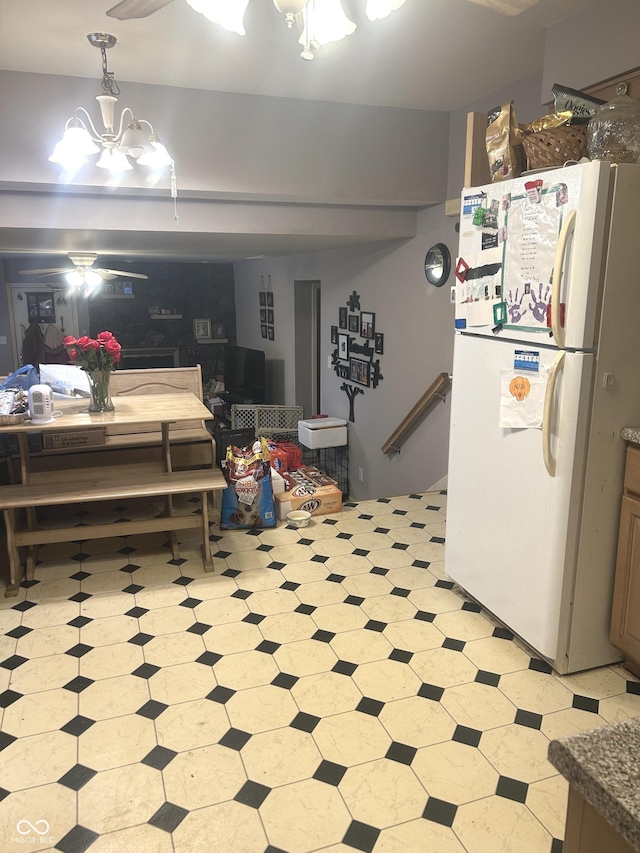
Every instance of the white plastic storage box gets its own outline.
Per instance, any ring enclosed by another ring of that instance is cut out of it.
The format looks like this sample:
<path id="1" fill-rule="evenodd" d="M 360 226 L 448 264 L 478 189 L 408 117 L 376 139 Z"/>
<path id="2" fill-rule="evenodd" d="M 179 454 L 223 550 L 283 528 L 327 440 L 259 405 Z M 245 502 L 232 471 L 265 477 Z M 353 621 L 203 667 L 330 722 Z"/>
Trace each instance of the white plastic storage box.
<path id="1" fill-rule="evenodd" d="M 347 445 L 347 422 L 343 419 L 331 417 L 298 421 L 298 438 L 301 444 L 312 449 L 340 446 Z"/>

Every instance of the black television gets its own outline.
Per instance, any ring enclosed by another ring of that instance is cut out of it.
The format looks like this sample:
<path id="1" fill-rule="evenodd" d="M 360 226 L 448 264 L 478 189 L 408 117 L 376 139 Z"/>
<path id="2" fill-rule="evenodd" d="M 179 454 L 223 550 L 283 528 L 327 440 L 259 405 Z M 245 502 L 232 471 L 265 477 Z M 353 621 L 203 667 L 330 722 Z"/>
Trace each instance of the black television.
<path id="1" fill-rule="evenodd" d="M 226 394 L 230 402 L 235 403 L 249 402 L 266 403 L 266 384 L 265 355 L 264 351 L 228 344 L 224 344 L 224 367 L 223 374 Z"/>

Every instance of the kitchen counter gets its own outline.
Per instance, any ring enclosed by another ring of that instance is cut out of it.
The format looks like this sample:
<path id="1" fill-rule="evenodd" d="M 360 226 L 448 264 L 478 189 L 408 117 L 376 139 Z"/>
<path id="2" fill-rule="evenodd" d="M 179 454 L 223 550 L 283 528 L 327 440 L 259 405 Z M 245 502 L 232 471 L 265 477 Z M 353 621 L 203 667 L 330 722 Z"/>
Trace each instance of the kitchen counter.
<path id="1" fill-rule="evenodd" d="M 626 427 L 622 429 L 621 434 L 622 439 L 636 444 L 640 444 L 640 427 Z"/>
<path id="2" fill-rule="evenodd" d="M 572 795 L 578 795 L 585 800 L 587 811 L 591 805 L 599 817 L 620 836 L 620 847 L 607 845 L 606 850 L 632 849 L 640 852 L 640 718 L 633 718 L 622 722 L 552 741 L 549 747 L 548 759 L 570 783 L 570 807 L 567 819 L 567 837 L 570 829 Z M 582 837 L 593 835 L 593 824 L 582 827 Z M 588 849 L 582 843 L 574 849 Z"/>

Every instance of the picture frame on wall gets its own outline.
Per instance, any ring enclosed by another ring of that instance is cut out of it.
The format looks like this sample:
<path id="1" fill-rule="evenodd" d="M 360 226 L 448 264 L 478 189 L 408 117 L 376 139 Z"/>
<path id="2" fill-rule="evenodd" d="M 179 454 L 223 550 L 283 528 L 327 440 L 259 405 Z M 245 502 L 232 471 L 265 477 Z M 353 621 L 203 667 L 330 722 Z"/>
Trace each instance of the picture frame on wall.
<path id="1" fill-rule="evenodd" d="M 348 343 L 349 339 L 347 334 L 338 333 L 338 358 L 341 360 L 348 360 L 349 356 L 349 348 Z"/>
<path id="2" fill-rule="evenodd" d="M 369 387 L 370 383 L 370 369 L 371 365 L 370 361 L 356 358 L 350 358 L 350 373 L 349 377 L 352 382 Z"/>
<path id="3" fill-rule="evenodd" d="M 375 353 L 380 354 L 384 353 L 384 333 L 375 333 L 374 342 L 374 347 Z"/>
<path id="4" fill-rule="evenodd" d="M 225 329 L 224 324 L 216 323 L 212 325 L 212 337 L 215 339 L 225 339 Z"/>
<path id="5" fill-rule="evenodd" d="M 210 339 L 212 337 L 211 333 L 212 329 L 211 318 L 197 318 L 193 320 L 193 332 L 195 341 L 206 339 Z"/>
<path id="6" fill-rule="evenodd" d="M 336 326 L 331 326 L 331 343 L 333 344 L 337 344 L 338 342 L 338 327 Z"/>
<path id="7" fill-rule="evenodd" d="M 346 306 L 339 308 L 339 328 L 343 329 L 347 329 L 347 310 Z"/>
<path id="8" fill-rule="evenodd" d="M 259 302 L 260 306 L 262 306 L 266 307 L 266 292 L 264 291 L 260 291 L 259 294 Z"/>
<path id="9" fill-rule="evenodd" d="M 268 339 L 272 341 L 276 340 L 275 339 L 274 328 L 273 326 L 269 326 L 267 327 Z"/>
<path id="10" fill-rule="evenodd" d="M 274 323 L 274 311 L 271 309 L 267 309 L 267 323 L 273 325 Z"/>
<path id="11" fill-rule="evenodd" d="M 366 339 L 374 339 L 375 333 L 375 313 L 369 312 L 360 312 L 360 336 Z"/>
<path id="12" fill-rule="evenodd" d="M 267 339 L 267 328 L 266 324 L 261 324 L 261 337 L 265 339 Z"/>
<path id="13" fill-rule="evenodd" d="M 359 329 L 359 318 L 357 314 L 348 314 L 348 327 L 349 331 L 353 332 L 358 333 Z"/>
<path id="14" fill-rule="evenodd" d="M 267 309 L 265 308 L 260 308 L 260 323 L 265 323 L 266 325 L 267 319 Z"/>
<path id="15" fill-rule="evenodd" d="M 267 307 L 269 307 L 273 308 L 274 306 L 274 295 L 272 291 L 267 291 L 266 294 L 266 303 Z"/>

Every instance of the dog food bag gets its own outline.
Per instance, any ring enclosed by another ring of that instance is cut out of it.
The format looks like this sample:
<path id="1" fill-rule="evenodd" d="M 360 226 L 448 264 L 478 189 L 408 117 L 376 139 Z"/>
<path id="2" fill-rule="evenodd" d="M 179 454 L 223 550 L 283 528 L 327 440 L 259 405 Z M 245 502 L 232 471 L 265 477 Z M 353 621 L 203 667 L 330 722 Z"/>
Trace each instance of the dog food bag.
<path id="1" fill-rule="evenodd" d="M 244 448 L 228 446 L 226 456 L 225 476 L 228 485 L 223 494 L 220 524 L 221 529 L 252 528 L 275 526 L 276 520 L 270 472 L 270 455 L 267 443 L 263 437 Z"/>
<path id="2" fill-rule="evenodd" d="M 486 144 L 491 177 L 493 182 L 519 177 L 525 167 L 525 158 L 521 132 L 515 114 L 512 101 L 490 111 L 488 115 L 488 123 L 486 133 Z"/>

